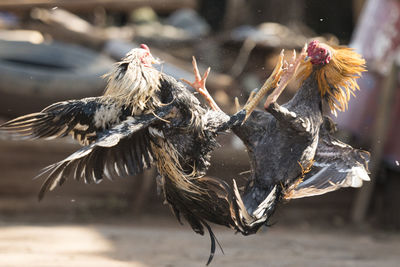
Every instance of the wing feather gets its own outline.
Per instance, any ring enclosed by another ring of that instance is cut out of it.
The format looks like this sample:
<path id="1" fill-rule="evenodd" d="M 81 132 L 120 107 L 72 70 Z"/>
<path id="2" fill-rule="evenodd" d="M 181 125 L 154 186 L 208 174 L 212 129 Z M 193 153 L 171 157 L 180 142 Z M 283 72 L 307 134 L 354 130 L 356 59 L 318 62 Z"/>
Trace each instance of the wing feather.
<path id="1" fill-rule="evenodd" d="M 290 193 L 286 198 L 290 199 L 306 197 L 324 194 L 338 189 L 344 187 L 361 187 L 364 181 L 370 181 L 368 167 L 370 155 L 367 151 L 356 149 L 346 144 L 331 136 L 331 132 L 335 129 L 333 123 L 329 118 L 326 118 L 320 130 L 319 142 L 317 148 L 313 166 L 311 171 L 305 175 L 304 180 L 295 188 Z"/>
<path id="2" fill-rule="evenodd" d="M 121 121 L 125 120 L 130 114 L 129 110 L 115 103 L 112 98 L 96 97 L 92 97 L 79 100 L 73 100 L 55 103 L 49 106 L 38 113 L 34 113 L 19 117 L 7 122 L 0 126 L 0 132 L 5 132 L 18 139 L 36 139 L 40 138 L 51 139 L 70 135 L 80 143 L 84 145 L 90 144 L 99 136 L 101 132 L 110 128 Z"/>
<path id="3" fill-rule="evenodd" d="M 84 179 L 85 183 L 89 183 L 94 182 L 99 184 L 105 175 L 110 179 L 114 177 L 121 176 L 135 175 L 140 173 L 146 168 L 150 167 L 153 160 L 151 149 L 148 127 L 158 122 L 170 112 L 172 106 L 164 106 L 160 111 L 155 114 L 147 114 L 138 116 L 134 118 L 130 117 L 116 126 L 108 130 L 103 132 L 101 137 L 93 143 L 80 149 L 65 159 L 50 166 L 45 168 L 38 176 L 47 176 L 39 195 L 39 199 L 43 198 L 45 192 L 53 190 L 55 187 L 60 185 L 73 174 L 75 180 Z"/>

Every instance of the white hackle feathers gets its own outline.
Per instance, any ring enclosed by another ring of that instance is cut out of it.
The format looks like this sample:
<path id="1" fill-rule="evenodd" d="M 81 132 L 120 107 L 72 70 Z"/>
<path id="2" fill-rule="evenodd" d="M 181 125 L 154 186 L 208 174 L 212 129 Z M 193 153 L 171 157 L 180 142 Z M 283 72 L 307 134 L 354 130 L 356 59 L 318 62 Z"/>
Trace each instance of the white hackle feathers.
<path id="1" fill-rule="evenodd" d="M 148 50 L 137 48 L 128 53 L 127 56 L 117 63 L 113 71 L 105 76 L 108 77 L 108 83 L 104 95 L 118 98 L 121 105 L 129 106 L 132 110 L 132 114 L 139 114 L 148 109 L 153 109 L 161 104 L 155 93 L 159 90 L 160 84 L 160 72 L 148 64 L 148 57 L 152 57 Z"/>

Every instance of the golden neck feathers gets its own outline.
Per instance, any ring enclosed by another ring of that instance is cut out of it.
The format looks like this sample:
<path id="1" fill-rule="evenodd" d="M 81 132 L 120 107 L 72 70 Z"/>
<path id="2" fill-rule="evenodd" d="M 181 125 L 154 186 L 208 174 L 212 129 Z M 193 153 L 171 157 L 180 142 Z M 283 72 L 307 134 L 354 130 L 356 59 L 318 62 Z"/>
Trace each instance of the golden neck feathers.
<path id="1" fill-rule="evenodd" d="M 351 48 L 341 46 L 337 47 L 332 47 L 324 44 L 324 47 L 326 47 L 330 50 L 331 58 L 327 64 L 323 65 L 313 65 L 309 59 L 301 63 L 297 76 L 297 80 L 301 82 L 301 83 L 311 75 L 317 80 L 319 90 L 323 99 L 327 102 L 332 113 L 336 115 L 336 110 L 345 111 L 348 106 L 348 102 L 350 99 L 350 95 L 355 95 L 354 92 L 360 89 L 356 81 L 360 77 L 362 72 L 366 71 L 365 60 Z"/>

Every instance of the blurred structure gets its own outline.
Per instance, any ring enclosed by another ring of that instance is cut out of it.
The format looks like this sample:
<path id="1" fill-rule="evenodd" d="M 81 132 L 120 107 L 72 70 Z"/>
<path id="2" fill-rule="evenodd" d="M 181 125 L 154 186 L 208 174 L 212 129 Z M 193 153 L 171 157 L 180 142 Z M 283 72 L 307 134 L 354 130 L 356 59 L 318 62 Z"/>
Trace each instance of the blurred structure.
<path id="1" fill-rule="evenodd" d="M 352 44 L 366 59 L 369 71 L 360 81 L 361 92 L 357 98 L 352 98 L 349 112 L 339 114 L 338 120 L 339 126 L 350 131 L 364 144 L 370 144 L 372 157 L 370 168 L 374 178 L 372 182 L 361 189 L 353 209 L 353 221 L 359 222 L 364 220 L 374 192 L 375 181 L 378 177 L 378 171 L 382 162 L 396 171 L 400 170 L 399 162 L 400 158 L 400 106 L 399 64 L 400 48 L 400 2 L 393 0 L 368 0 L 356 29 Z"/>

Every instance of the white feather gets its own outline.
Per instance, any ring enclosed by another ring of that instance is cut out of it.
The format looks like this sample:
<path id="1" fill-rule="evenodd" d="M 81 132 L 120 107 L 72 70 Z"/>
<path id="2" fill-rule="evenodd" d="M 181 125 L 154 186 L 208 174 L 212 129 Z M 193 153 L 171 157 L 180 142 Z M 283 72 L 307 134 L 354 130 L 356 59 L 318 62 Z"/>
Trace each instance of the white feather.
<path id="1" fill-rule="evenodd" d="M 156 129 L 152 127 L 147 128 L 149 129 L 149 132 L 151 135 L 159 137 L 164 138 L 164 136 L 163 132 Z"/>
<path id="2" fill-rule="evenodd" d="M 264 214 L 266 209 L 272 204 L 276 197 L 276 186 L 274 186 L 274 187 L 266 198 L 258 207 L 253 213 L 253 216 L 257 219 L 258 219 L 262 218 Z"/>
<path id="3" fill-rule="evenodd" d="M 111 124 L 118 123 L 119 113 L 121 112 L 121 108 L 116 105 L 109 105 L 107 106 L 102 106 L 98 109 L 96 111 L 93 120 L 94 123 L 96 128 L 106 128 L 106 126 Z"/>

